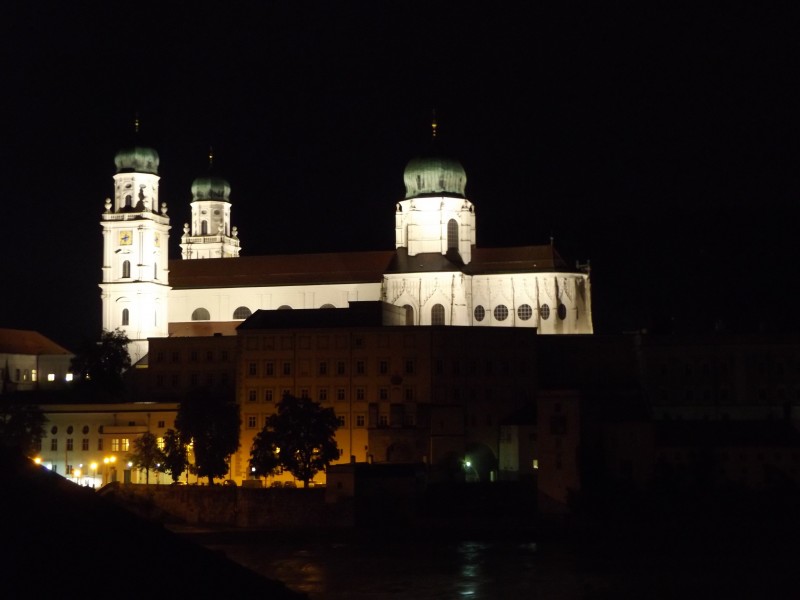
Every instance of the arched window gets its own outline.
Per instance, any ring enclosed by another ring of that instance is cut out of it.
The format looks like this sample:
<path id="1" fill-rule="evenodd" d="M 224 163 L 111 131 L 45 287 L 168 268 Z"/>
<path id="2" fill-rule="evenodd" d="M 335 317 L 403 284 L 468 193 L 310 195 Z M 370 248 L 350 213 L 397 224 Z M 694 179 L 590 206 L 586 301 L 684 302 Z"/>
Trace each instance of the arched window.
<path id="1" fill-rule="evenodd" d="M 319 308 L 324 309 L 333 309 L 336 307 L 332 304 L 328 303 L 324 304 Z"/>
<path id="2" fill-rule="evenodd" d="M 233 319 L 246 319 L 251 316 L 252 312 L 247 306 L 241 306 L 234 310 Z"/>
<path id="3" fill-rule="evenodd" d="M 559 303 L 557 307 L 557 315 L 560 320 L 565 320 L 567 316 L 567 308 L 563 303 Z"/>
<path id="4" fill-rule="evenodd" d="M 128 326 L 129 324 L 129 309 L 125 308 L 122 311 L 122 325 L 124 326 Z"/>
<path id="5" fill-rule="evenodd" d="M 540 316 L 542 320 L 546 320 L 549 318 L 550 314 L 550 308 L 548 304 L 542 304 L 539 310 L 540 310 Z"/>
<path id="6" fill-rule="evenodd" d="M 447 226 L 447 250 L 458 249 L 458 222 L 454 219 L 449 219 Z"/>
<path id="7" fill-rule="evenodd" d="M 204 221 L 201 221 L 201 235 L 207 235 L 208 233 L 208 224 L 206 220 L 202 220 Z"/>
<path id="8" fill-rule="evenodd" d="M 130 278 L 130 261 L 126 260 L 125 260 L 122 265 L 122 277 L 125 278 Z"/>
<path id="9" fill-rule="evenodd" d="M 292 307 L 289 305 L 280 305 L 277 310 L 292 310 Z"/>
<path id="10" fill-rule="evenodd" d="M 443 305 L 439 304 L 435 304 L 431 310 L 431 325 L 438 326 L 445 325 L 445 310 Z"/>
<path id="11" fill-rule="evenodd" d="M 196 308 L 193 312 L 191 317 L 193 321 L 210 320 L 210 314 L 208 310 L 204 308 Z"/>
<path id="12" fill-rule="evenodd" d="M 132 195 L 129 194 L 125 196 L 125 207 L 132 207 Z"/>
<path id="13" fill-rule="evenodd" d="M 414 311 L 411 305 L 406 304 L 403 308 L 405 309 L 406 313 L 406 326 L 414 326 Z"/>

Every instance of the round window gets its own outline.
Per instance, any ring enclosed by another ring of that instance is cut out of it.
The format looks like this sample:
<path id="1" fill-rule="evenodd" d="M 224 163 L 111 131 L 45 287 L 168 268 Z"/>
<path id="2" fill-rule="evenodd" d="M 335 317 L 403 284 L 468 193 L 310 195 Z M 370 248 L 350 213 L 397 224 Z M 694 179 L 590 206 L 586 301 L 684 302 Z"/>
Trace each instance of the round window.
<path id="1" fill-rule="evenodd" d="M 474 316 L 477 322 L 478 321 L 482 321 L 485 317 L 485 310 L 483 306 L 479 305 L 475 307 L 474 312 Z"/>
<path id="2" fill-rule="evenodd" d="M 494 318 L 498 321 L 503 321 L 507 318 L 509 313 L 508 308 L 504 305 L 497 305 L 494 310 Z"/>
<path id="3" fill-rule="evenodd" d="M 71 425 L 67 427 L 67 434 L 70 434 L 70 436 L 73 432 L 74 431 L 73 426 L 71 426 Z"/>
<path id="4" fill-rule="evenodd" d="M 56 435 L 58 431 L 58 427 L 57 426 L 53 426 L 51 429 L 51 433 L 52 435 Z"/>
<path id="5" fill-rule="evenodd" d="M 527 304 L 522 304 L 524 305 L 519 306 L 517 310 L 517 315 L 519 319 L 524 320 L 529 320 L 531 317 L 533 312 L 531 306 Z"/>
<path id="6" fill-rule="evenodd" d="M 88 434 L 89 432 L 89 427 L 88 425 L 84 425 L 82 429 L 82 433 L 84 434 Z"/>
<path id="7" fill-rule="evenodd" d="M 567 314 L 567 309 L 566 307 L 563 303 L 559 303 L 557 310 L 558 319 L 563 320 L 566 318 Z"/>
<path id="8" fill-rule="evenodd" d="M 548 304 L 543 304 L 540 308 L 540 316 L 542 320 L 546 320 L 549 318 L 550 314 L 550 308 Z"/>

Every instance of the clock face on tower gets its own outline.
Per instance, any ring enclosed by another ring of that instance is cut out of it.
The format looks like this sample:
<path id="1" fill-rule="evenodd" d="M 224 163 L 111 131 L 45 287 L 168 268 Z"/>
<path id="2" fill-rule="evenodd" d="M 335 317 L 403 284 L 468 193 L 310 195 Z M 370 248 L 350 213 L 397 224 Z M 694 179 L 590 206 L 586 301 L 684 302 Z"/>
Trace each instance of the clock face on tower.
<path id="1" fill-rule="evenodd" d="M 119 238 L 119 245 L 131 245 L 132 241 L 132 235 L 131 231 L 120 231 Z"/>

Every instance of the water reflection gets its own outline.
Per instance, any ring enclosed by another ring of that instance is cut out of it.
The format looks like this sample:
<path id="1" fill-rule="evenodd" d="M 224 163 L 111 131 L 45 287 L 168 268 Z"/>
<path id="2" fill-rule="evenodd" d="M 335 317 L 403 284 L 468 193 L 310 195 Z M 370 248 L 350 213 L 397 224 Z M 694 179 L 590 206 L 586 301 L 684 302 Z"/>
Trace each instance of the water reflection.
<path id="1" fill-rule="evenodd" d="M 226 552 L 229 557 L 268 577 L 281 580 L 294 590 L 305 593 L 313 600 L 386 600 L 461 598 L 472 600 L 487 600 L 501 598 L 537 597 L 534 593 L 537 576 L 537 545 L 531 542 L 506 542 L 375 539 L 343 541 L 318 541 L 264 538 L 243 543 L 234 539 L 222 540 L 206 545 Z"/>

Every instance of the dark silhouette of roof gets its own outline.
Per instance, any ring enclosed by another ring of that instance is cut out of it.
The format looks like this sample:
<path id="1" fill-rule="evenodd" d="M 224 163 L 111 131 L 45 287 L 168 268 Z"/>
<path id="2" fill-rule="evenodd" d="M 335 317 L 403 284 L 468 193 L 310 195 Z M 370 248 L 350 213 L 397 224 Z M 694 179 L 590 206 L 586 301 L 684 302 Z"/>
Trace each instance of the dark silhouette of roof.
<path id="1" fill-rule="evenodd" d="M 31 355 L 67 355 L 73 353 L 36 331 L 26 330 L 8 329 L 0 328 L 0 353 Z"/>

